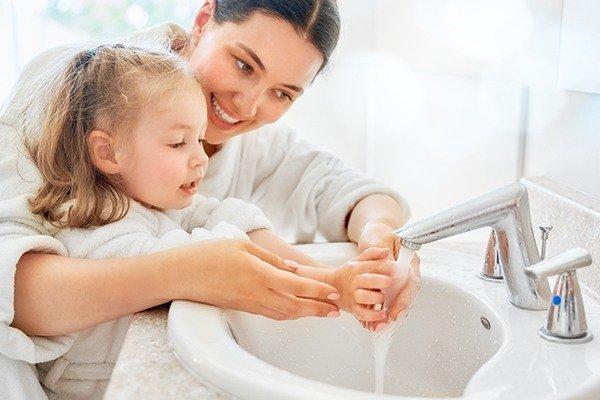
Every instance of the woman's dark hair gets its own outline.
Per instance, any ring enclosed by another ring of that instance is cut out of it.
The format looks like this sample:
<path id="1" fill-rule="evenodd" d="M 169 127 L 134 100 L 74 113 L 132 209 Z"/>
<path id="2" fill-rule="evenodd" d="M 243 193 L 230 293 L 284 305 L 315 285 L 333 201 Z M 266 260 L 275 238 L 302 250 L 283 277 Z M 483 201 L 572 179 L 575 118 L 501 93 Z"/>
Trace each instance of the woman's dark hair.
<path id="1" fill-rule="evenodd" d="M 340 20 L 336 0 L 216 0 L 214 18 L 217 23 L 231 22 L 242 23 L 254 13 L 258 12 L 284 20 L 291 24 L 300 35 L 302 35 L 322 53 L 324 60 L 321 69 L 326 65 L 338 41 L 340 30 Z"/>

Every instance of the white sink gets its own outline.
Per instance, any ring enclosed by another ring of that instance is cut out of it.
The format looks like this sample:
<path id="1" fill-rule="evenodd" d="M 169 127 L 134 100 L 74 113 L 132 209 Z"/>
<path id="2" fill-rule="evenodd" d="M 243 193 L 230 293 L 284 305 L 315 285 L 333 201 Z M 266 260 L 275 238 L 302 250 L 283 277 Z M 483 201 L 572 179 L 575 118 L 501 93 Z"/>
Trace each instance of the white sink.
<path id="1" fill-rule="evenodd" d="M 394 337 L 386 364 L 384 394 L 374 394 L 375 374 L 371 334 L 362 328 L 352 316 L 343 313 L 339 319 L 306 318 L 294 321 L 279 322 L 253 315 L 185 301 L 174 301 L 169 312 L 168 335 L 175 352 L 184 365 L 203 382 L 241 399 L 376 399 L 442 397 L 473 399 L 600 399 L 600 338 L 585 344 L 571 345 L 550 343 L 538 337 L 537 330 L 545 321 L 546 312 L 521 310 L 509 304 L 504 284 L 485 282 L 475 277 L 482 264 L 482 257 L 440 249 L 428 244 L 421 251 L 423 285 L 415 306 Z M 303 250 L 329 265 L 336 266 L 355 255 L 354 245 L 339 244 L 302 245 Z M 585 295 L 584 300 L 590 329 L 600 337 L 600 306 Z"/>

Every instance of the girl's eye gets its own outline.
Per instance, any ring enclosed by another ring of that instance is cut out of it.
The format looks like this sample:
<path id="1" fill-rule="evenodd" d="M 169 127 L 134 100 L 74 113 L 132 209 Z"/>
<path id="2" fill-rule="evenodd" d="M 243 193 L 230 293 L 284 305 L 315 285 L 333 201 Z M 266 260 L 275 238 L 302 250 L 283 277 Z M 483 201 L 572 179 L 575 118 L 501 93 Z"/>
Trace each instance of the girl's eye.
<path id="1" fill-rule="evenodd" d="M 169 145 L 169 146 L 175 149 L 183 147 L 185 144 L 185 142 L 183 141 L 178 143 L 172 144 Z"/>
<path id="2" fill-rule="evenodd" d="M 249 74 L 253 72 L 253 69 L 249 64 L 238 58 L 235 58 L 235 61 L 238 68 L 243 72 Z"/>
<path id="3" fill-rule="evenodd" d="M 290 102 L 294 100 L 292 96 L 288 93 L 284 91 L 280 90 L 276 90 L 276 94 L 279 99 L 285 101 L 290 101 Z"/>

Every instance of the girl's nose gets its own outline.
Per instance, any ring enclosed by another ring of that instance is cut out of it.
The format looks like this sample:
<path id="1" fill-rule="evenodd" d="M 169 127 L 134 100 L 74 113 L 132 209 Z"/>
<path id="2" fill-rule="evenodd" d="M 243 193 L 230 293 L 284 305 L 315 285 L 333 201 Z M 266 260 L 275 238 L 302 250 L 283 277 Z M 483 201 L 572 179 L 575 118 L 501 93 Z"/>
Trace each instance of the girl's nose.
<path id="1" fill-rule="evenodd" d="M 203 147 L 203 144 L 199 142 L 195 152 L 194 153 L 190 160 L 191 167 L 195 169 L 196 168 L 200 168 L 204 166 L 208 163 L 208 156 L 205 151 Z"/>

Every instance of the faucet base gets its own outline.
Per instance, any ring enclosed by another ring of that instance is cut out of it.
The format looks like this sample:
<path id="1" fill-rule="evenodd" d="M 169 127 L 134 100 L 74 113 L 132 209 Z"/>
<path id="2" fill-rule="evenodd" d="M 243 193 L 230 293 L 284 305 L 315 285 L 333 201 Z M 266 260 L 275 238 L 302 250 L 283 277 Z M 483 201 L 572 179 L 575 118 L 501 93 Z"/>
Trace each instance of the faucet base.
<path id="1" fill-rule="evenodd" d="M 504 282 L 504 280 L 503 276 L 501 276 L 489 275 L 482 272 L 477 273 L 477 277 L 483 280 L 490 282 L 500 283 Z"/>
<path id="2" fill-rule="evenodd" d="M 538 331 L 538 335 L 544 339 L 554 343 L 569 344 L 580 344 L 590 342 L 593 338 L 593 334 L 590 332 L 586 332 L 583 336 L 571 338 L 561 337 L 551 334 L 543 325 Z"/>

